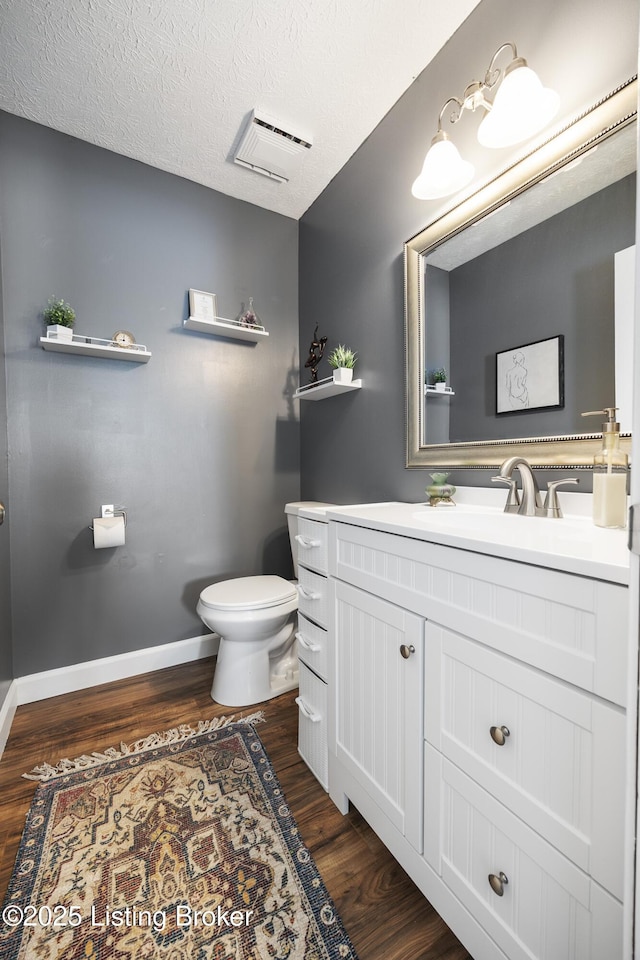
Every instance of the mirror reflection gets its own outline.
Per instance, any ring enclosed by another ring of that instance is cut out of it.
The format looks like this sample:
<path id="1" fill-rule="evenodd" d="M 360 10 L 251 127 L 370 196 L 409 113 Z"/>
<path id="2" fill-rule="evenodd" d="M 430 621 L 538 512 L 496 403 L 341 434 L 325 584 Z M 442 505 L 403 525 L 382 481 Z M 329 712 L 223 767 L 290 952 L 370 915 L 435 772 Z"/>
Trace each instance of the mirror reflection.
<path id="1" fill-rule="evenodd" d="M 483 186 L 454 205 L 405 243 L 406 407 L 407 467 L 491 467 L 516 454 L 539 466 L 592 466 L 598 427 L 581 419 L 582 411 L 618 405 L 624 434 L 630 430 L 630 357 L 635 259 L 635 227 L 637 79 L 631 79 Z"/>
<path id="2" fill-rule="evenodd" d="M 630 125 L 441 245 L 424 257 L 425 325 L 425 444 L 435 444 L 586 432 L 580 412 L 618 404 L 623 431 L 630 429 L 630 354 L 621 350 L 616 371 L 616 346 L 631 340 L 635 221 L 635 125 Z M 447 373 L 446 391 L 434 383 L 443 367 Z"/>

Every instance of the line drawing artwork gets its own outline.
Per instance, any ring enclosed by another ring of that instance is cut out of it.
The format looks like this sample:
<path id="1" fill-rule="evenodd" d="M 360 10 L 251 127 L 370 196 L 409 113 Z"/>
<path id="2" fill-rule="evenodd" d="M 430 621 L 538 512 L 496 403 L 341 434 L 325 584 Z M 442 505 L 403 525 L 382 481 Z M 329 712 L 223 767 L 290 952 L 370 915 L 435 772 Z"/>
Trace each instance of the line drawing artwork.
<path id="1" fill-rule="evenodd" d="M 560 335 L 548 339 L 513 347 L 496 354 L 496 414 L 503 414 L 532 411 L 538 409 L 564 406 L 564 358 L 563 347 L 564 337 Z"/>
<path id="2" fill-rule="evenodd" d="M 525 364 L 524 354 L 520 351 L 516 351 L 513 355 L 513 366 L 507 370 L 505 377 L 505 389 L 512 409 L 521 409 L 529 407 L 529 395 L 527 385 L 528 370 Z"/>

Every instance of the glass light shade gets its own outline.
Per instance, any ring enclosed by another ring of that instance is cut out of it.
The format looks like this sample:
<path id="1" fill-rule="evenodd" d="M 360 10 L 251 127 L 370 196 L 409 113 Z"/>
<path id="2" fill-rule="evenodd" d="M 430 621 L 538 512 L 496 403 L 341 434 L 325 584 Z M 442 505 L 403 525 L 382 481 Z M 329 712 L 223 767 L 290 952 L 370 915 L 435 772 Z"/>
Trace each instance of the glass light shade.
<path id="1" fill-rule="evenodd" d="M 485 116 L 478 130 L 478 139 L 481 145 L 492 148 L 507 147 L 521 142 L 529 138 L 542 129 L 555 115 L 559 107 L 559 97 L 554 91 L 543 87 L 536 73 L 524 64 L 507 72 L 496 94 L 491 111 Z"/>
<path id="2" fill-rule="evenodd" d="M 434 139 L 425 159 L 421 173 L 412 185 L 412 193 L 415 198 L 425 200 L 442 198 L 454 193 L 468 184 L 474 176 L 474 169 L 473 165 L 463 160 L 454 144 L 443 134 L 438 134 Z"/>

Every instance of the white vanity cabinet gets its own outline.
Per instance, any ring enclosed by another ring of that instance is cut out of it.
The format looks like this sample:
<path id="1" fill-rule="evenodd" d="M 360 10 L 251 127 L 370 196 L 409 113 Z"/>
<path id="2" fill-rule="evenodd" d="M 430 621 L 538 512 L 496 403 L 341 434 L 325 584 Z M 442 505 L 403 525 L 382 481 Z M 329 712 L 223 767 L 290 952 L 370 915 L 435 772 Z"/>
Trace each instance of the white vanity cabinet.
<path id="1" fill-rule="evenodd" d="M 344 812 L 350 800 L 363 814 L 476 960 L 592 960 L 622 955 L 622 895 L 625 757 L 626 586 L 604 581 L 357 525 L 345 519 L 330 522 L 329 567 L 334 590 L 330 626 L 329 784 L 331 796 Z"/>
<path id="2" fill-rule="evenodd" d="M 328 789 L 327 704 L 327 628 L 329 613 L 329 585 L 327 575 L 328 524 L 318 509 L 316 518 L 298 516 L 298 533 L 296 537 L 298 549 L 298 629 L 296 634 L 299 665 L 299 695 L 296 700 L 299 711 L 298 749 L 300 754 L 324 788 Z"/>

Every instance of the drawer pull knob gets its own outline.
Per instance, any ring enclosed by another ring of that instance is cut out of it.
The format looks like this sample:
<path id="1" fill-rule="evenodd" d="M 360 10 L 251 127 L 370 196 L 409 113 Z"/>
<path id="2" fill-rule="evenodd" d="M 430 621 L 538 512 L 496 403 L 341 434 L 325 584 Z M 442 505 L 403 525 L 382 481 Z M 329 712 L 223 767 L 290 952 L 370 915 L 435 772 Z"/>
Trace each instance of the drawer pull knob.
<path id="1" fill-rule="evenodd" d="M 316 600 L 321 599 L 321 594 L 315 591 L 311 591 L 299 584 L 297 588 L 299 593 L 304 599 L 311 600 Z"/>
<path id="2" fill-rule="evenodd" d="M 499 727 L 493 726 L 490 729 L 490 735 L 494 742 L 499 746 L 503 746 L 510 735 L 510 730 L 505 726 L 503 725 Z"/>
<path id="3" fill-rule="evenodd" d="M 508 884 L 508 879 L 504 872 L 500 872 L 499 875 L 489 874 L 488 878 L 491 888 L 496 895 L 502 897 L 504 893 L 504 886 Z"/>
<path id="4" fill-rule="evenodd" d="M 309 720 L 314 723 L 320 722 L 322 718 L 320 714 L 314 713 L 303 700 L 299 697 L 295 698 L 295 702 L 298 706 L 301 713 Z"/>
<path id="5" fill-rule="evenodd" d="M 415 647 L 412 645 L 408 645 L 404 644 L 400 646 L 400 651 L 401 655 L 404 659 L 408 659 L 415 651 Z"/>
<path id="6" fill-rule="evenodd" d="M 304 548 L 309 549 L 321 546 L 321 541 L 310 538 L 305 537 L 301 535 L 295 535 L 295 540 Z"/>
<path id="7" fill-rule="evenodd" d="M 300 632 L 296 632 L 295 636 L 299 643 L 306 649 L 311 652 L 315 653 L 320 651 L 322 647 L 318 644 L 310 641 Z"/>

